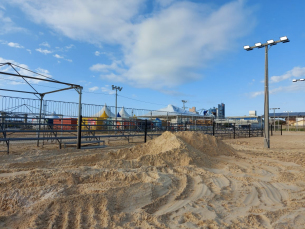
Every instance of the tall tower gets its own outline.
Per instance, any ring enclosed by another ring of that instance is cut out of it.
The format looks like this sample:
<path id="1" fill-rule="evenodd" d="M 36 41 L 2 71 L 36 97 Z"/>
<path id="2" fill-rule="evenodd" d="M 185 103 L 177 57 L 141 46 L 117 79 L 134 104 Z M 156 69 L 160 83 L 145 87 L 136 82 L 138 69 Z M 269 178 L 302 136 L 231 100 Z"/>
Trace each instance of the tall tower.
<path id="1" fill-rule="evenodd" d="M 223 103 L 219 104 L 218 105 L 218 119 L 225 119 L 225 104 Z"/>

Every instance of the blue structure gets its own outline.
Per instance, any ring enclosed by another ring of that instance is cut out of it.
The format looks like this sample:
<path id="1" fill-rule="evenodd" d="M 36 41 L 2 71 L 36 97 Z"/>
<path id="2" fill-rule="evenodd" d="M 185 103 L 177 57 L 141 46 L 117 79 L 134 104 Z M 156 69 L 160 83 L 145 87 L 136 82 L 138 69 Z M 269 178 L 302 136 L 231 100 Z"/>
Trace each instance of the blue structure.
<path id="1" fill-rule="evenodd" d="M 225 119 L 225 104 L 223 103 L 219 104 L 218 105 L 218 113 L 217 118 L 220 119 Z"/>
<path id="2" fill-rule="evenodd" d="M 208 111 L 208 114 L 210 115 L 214 115 L 212 116 L 216 117 L 217 112 L 215 107 L 212 108 L 211 107 Z"/>

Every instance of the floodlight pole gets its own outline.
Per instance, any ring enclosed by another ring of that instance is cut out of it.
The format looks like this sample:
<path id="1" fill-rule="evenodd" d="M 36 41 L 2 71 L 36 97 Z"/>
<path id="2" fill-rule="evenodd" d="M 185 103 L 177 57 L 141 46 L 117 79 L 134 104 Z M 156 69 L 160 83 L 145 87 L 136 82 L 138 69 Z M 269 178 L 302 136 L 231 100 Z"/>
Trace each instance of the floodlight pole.
<path id="1" fill-rule="evenodd" d="M 187 103 L 187 101 L 186 100 L 182 100 L 183 106 L 184 111 L 185 109 L 185 103 Z"/>
<path id="2" fill-rule="evenodd" d="M 112 90 L 115 90 L 116 92 L 115 108 L 115 127 L 117 127 L 117 90 L 121 91 L 123 88 L 123 87 L 116 86 L 112 85 Z"/>
<path id="3" fill-rule="evenodd" d="M 269 45 L 265 46 L 265 89 L 264 108 L 264 148 L 270 148 L 270 144 L 269 125 L 269 96 L 268 77 L 268 46 Z"/>
<path id="4" fill-rule="evenodd" d="M 283 112 L 288 113 L 288 133 L 289 131 L 289 113 L 293 111 L 285 111 Z"/>
<path id="5" fill-rule="evenodd" d="M 268 40 L 267 43 L 264 44 L 260 43 L 256 43 L 255 46 L 244 46 L 244 49 L 247 51 L 253 50 L 253 48 L 261 48 L 265 47 L 265 89 L 264 108 L 264 148 L 270 148 L 270 144 L 269 125 L 269 97 L 268 78 L 268 50 L 269 46 L 272 46 L 277 44 L 278 43 L 282 42 L 284 43 L 289 42 L 289 39 L 285 36 L 286 37 L 281 37 L 280 40 L 276 41 L 272 40 Z"/>
<path id="6" fill-rule="evenodd" d="M 270 108 L 271 111 L 273 109 L 274 113 L 274 132 L 275 130 L 275 111 L 276 109 L 280 109 L 281 108 Z"/>

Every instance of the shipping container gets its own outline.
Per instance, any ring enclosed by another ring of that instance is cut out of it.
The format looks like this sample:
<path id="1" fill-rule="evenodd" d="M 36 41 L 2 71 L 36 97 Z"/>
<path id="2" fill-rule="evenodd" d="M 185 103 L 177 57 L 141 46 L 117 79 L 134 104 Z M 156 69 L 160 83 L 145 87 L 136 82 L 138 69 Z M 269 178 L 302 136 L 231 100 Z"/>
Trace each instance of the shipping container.
<path id="1" fill-rule="evenodd" d="M 65 130 L 76 130 L 77 128 L 77 118 L 65 118 L 61 119 L 54 119 L 53 121 L 54 127 L 53 127 L 54 129 Z"/>
<path id="2" fill-rule="evenodd" d="M 95 117 L 85 117 L 87 118 L 82 118 L 82 130 L 101 130 L 105 129 L 105 118 Z"/>

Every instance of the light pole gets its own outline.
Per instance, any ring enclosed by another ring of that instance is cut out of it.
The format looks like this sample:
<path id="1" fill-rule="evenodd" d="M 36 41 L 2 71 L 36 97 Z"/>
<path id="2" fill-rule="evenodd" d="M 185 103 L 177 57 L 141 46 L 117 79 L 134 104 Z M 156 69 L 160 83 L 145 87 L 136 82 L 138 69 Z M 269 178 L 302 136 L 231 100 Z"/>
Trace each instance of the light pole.
<path id="1" fill-rule="evenodd" d="M 289 42 L 289 40 L 285 35 L 284 37 L 280 37 L 280 40 L 276 41 L 272 40 L 268 40 L 267 43 L 264 44 L 260 43 L 255 43 L 255 46 L 244 46 L 245 51 L 249 51 L 253 49 L 254 48 L 261 48 L 265 47 L 265 89 L 264 108 L 264 148 L 270 148 L 270 144 L 269 127 L 269 97 L 268 78 L 268 46 L 272 46 L 277 44 L 278 43 L 282 42 L 284 43 Z"/>
<path id="2" fill-rule="evenodd" d="M 112 85 L 112 90 L 116 90 L 116 95 L 115 110 L 115 128 L 117 124 L 117 90 L 121 91 L 123 88 L 123 87 L 116 86 Z"/>
<path id="3" fill-rule="evenodd" d="M 305 79 L 304 78 L 301 78 L 301 79 L 293 79 L 292 82 L 297 82 L 297 81 L 305 81 Z M 304 123 L 304 117 L 303 117 L 303 123 Z M 296 122 L 297 123 L 297 122 Z M 304 124 L 303 124 L 304 125 Z M 304 127 L 304 126 L 303 127 Z"/>
<path id="4" fill-rule="evenodd" d="M 288 113 L 288 132 L 289 130 L 289 113 L 293 112 L 291 111 L 285 111 L 283 112 Z"/>
<path id="5" fill-rule="evenodd" d="M 274 132 L 275 130 L 275 111 L 276 109 L 280 109 L 281 108 L 270 108 L 271 111 L 273 109 L 274 113 Z"/>
<path id="6" fill-rule="evenodd" d="M 183 108 L 185 111 L 185 103 L 187 103 L 187 101 L 185 100 L 181 100 L 183 104 Z"/>

